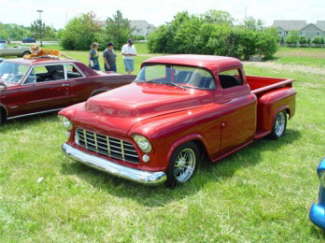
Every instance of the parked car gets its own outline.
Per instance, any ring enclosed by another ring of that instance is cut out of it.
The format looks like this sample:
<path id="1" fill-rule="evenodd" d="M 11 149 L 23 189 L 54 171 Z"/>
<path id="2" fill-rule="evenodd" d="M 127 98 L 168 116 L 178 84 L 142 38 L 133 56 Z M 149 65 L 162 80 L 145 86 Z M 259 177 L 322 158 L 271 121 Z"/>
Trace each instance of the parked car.
<path id="1" fill-rule="evenodd" d="M 269 135 L 273 139 L 280 138 L 286 131 L 287 119 L 295 114 L 295 96 L 296 92 L 292 86 L 292 80 L 287 79 L 251 76 L 245 76 L 242 63 L 238 59 L 225 57 L 194 55 L 172 55 L 174 56 L 154 57 L 144 62 L 135 82 L 89 99 L 85 102 L 63 109 L 59 114 L 70 134 L 68 141 L 63 146 L 63 151 L 72 158 L 92 167 L 123 178 L 146 184 L 158 184 L 164 182 L 169 186 L 185 183 L 192 177 L 204 155 L 212 162 L 216 162 L 246 146 L 255 140 Z"/>
<path id="2" fill-rule="evenodd" d="M 26 37 L 28 38 L 24 38 L 22 41 L 22 43 L 36 43 L 36 40 L 35 39 L 31 37 Z"/>
<path id="3" fill-rule="evenodd" d="M 2 58 L 0 58 L 0 63 L 3 62 L 4 59 Z"/>
<path id="4" fill-rule="evenodd" d="M 40 58 L 36 59 L 10 59 L 3 61 L 0 65 L 0 121 L 3 122 L 7 119 L 10 119 L 58 110 L 66 106 L 83 101 L 91 96 L 129 83 L 133 81 L 136 76 L 130 75 L 123 75 L 111 72 L 107 73 L 94 71 L 82 63 L 77 61 L 71 60 L 48 58 Z"/>
<path id="5" fill-rule="evenodd" d="M 7 41 L 3 39 L 0 39 L 0 43 L 7 43 Z"/>
<path id="6" fill-rule="evenodd" d="M 12 47 L 5 45 L 7 44 L 2 43 L 1 45 L 0 43 L 0 55 L 1 57 L 8 56 L 12 56 L 23 57 L 23 56 L 31 53 L 29 47 L 23 46 L 18 46 Z"/>
<path id="7" fill-rule="evenodd" d="M 319 178 L 320 182 L 319 191 L 319 196 L 318 203 L 314 203 L 311 208 L 310 211 L 309 216 L 311 221 L 316 225 L 323 229 L 325 229 L 325 158 L 323 158 L 319 165 L 317 169 L 317 174 Z"/>

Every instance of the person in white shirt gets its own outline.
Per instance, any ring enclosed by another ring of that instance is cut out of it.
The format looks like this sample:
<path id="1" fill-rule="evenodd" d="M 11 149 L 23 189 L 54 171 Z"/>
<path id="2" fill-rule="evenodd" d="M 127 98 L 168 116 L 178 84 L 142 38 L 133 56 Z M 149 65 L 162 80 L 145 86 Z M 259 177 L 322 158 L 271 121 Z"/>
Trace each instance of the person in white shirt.
<path id="1" fill-rule="evenodd" d="M 124 62 L 125 70 L 128 74 L 131 74 L 134 70 L 134 58 L 137 54 L 136 49 L 131 39 L 129 39 L 127 43 L 123 45 L 121 52 L 124 58 Z"/>

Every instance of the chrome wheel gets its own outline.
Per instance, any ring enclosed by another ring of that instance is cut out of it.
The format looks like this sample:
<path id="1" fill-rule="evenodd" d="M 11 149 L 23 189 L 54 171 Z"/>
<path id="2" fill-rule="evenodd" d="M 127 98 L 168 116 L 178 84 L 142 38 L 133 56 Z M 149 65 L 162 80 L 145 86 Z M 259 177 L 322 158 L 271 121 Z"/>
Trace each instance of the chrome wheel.
<path id="1" fill-rule="evenodd" d="M 190 179 L 194 172 L 196 167 L 197 158 L 194 150 L 190 148 L 185 148 L 181 150 L 177 156 L 175 161 L 173 173 L 176 180 L 181 183 L 184 183 Z"/>
<path id="2" fill-rule="evenodd" d="M 285 130 L 286 122 L 286 116 L 284 112 L 281 112 L 277 114 L 274 127 L 274 132 L 277 137 L 278 137 L 282 136 Z"/>

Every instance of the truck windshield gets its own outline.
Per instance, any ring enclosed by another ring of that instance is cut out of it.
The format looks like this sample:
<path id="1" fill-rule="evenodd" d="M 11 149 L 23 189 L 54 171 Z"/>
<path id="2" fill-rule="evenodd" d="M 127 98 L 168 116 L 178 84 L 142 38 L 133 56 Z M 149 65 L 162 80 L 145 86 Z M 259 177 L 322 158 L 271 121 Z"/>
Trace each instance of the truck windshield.
<path id="1" fill-rule="evenodd" d="M 215 89 L 215 82 L 210 72 L 206 70 L 200 68 L 184 66 L 168 65 L 156 64 L 158 65 L 147 65 L 142 68 L 139 73 L 135 81 L 138 82 L 156 83 L 180 87 L 183 88 L 208 89 Z"/>
<path id="2" fill-rule="evenodd" d="M 3 82 L 15 83 L 19 83 L 23 78 L 29 69 L 29 66 L 12 62 L 7 61 L 3 61 L 5 62 L 0 63 L 0 80 Z"/>

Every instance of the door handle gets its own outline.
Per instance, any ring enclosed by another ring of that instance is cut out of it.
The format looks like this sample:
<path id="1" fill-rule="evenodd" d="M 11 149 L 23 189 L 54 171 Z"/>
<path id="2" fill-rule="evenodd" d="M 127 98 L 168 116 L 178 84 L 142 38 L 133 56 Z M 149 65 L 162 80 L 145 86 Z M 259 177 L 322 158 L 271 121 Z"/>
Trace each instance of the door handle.
<path id="1" fill-rule="evenodd" d="M 70 87 L 70 84 L 63 84 L 60 86 L 65 87 Z"/>
<path id="2" fill-rule="evenodd" d="M 221 126 L 222 128 L 226 127 L 226 122 L 221 122 Z"/>

